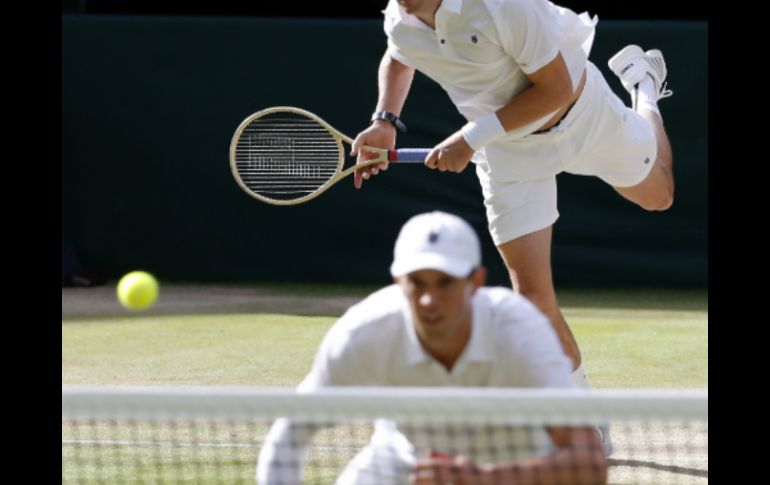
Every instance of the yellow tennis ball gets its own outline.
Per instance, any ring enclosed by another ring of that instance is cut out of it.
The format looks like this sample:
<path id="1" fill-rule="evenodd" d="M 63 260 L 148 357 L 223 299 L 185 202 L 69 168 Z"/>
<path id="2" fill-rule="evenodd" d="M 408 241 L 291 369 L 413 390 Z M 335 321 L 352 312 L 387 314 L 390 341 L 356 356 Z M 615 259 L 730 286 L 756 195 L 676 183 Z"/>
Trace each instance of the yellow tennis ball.
<path id="1" fill-rule="evenodd" d="M 120 303 L 126 308 L 132 310 L 141 310 L 149 308 L 157 299 L 159 290 L 159 286 L 157 281 L 154 276 L 146 272 L 140 271 L 133 271 L 122 277 L 117 286 L 117 296 Z"/>

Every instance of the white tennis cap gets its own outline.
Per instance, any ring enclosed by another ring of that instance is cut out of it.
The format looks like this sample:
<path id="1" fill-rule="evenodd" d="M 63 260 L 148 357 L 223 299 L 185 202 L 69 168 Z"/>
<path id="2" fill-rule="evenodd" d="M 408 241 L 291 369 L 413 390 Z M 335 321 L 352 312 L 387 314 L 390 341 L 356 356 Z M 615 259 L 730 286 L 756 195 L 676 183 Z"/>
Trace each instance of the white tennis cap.
<path id="1" fill-rule="evenodd" d="M 481 252 L 479 240 L 473 228 L 460 217 L 439 211 L 416 215 L 405 223 L 398 236 L 394 250 L 394 260 L 390 268 L 391 275 L 395 277 L 405 275 L 414 271 L 425 269 L 439 270 L 452 276 L 460 278 L 468 276 L 472 270 L 481 264 Z"/>

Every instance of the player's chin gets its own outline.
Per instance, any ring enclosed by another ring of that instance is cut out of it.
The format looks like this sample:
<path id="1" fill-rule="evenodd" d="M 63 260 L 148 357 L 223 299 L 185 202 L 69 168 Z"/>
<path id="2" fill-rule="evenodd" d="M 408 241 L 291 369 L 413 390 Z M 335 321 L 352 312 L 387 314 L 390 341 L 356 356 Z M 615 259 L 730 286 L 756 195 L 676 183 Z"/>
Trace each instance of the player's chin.
<path id="1" fill-rule="evenodd" d="M 445 317 L 438 315 L 422 315 L 418 317 L 422 324 L 427 327 L 437 327 L 441 325 L 446 321 Z"/>

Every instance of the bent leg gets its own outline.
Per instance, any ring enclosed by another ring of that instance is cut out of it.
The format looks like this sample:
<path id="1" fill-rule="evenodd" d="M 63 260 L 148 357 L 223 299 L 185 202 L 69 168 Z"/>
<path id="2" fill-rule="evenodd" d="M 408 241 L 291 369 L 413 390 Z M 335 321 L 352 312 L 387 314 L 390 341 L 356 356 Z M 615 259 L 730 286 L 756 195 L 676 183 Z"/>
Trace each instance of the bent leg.
<path id="1" fill-rule="evenodd" d="M 639 115 L 653 127 L 657 146 L 657 153 L 655 161 L 646 178 L 638 184 L 628 187 L 614 187 L 616 191 L 625 198 L 647 210 L 654 211 L 660 211 L 668 209 L 673 204 L 674 187 L 672 150 L 660 114 L 650 110 L 640 110 Z"/>
<path id="2" fill-rule="evenodd" d="M 549 318 L 566 354 L 571 358 L 574 370 L 581 365 L 581 355 L 576 341 L 559 308 L 552 280 L 551 253 L 552 226 L 546 228 L 506 242 L 497 247 L 509 272 L 513 288 L 528 298 Z"/>
<path id="3" fill-rule="evenodd" d="M 673 202 L 674 185 L 672 167 L 672 154 L 670 145 L 657 104 L 658 100 L 671 96 L 674 93 L 666 88 L 667 67 L 662 52 L 656 49 L 643 52 L 639 46 L 629 45 L 620 51 L 608 61 L 609 68 L 619 77 L 622 84 L 632 97 L 631 111 L 623 118 L 632 118 L 645 121 L 647 126 L 640 128 L 641 131 L 649 132 L 648 127 L 654 132 L 647 136 L 654 136 L 657 149 L 654 165 L 644 180 L 637 184 L 629 187 L 614 187 L 622 196 L 648 210 L 667 210 Z"/>

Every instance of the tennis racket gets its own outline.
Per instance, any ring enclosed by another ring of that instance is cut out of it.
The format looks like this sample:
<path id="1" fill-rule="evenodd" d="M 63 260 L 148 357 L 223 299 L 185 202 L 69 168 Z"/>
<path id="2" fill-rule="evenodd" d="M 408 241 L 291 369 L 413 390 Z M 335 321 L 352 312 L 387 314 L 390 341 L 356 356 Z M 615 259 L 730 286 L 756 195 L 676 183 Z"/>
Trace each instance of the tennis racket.
<path id="1" fill-rule="evenodd" d="M 431 149 L 408 149 L 390 150 L 367 147 L 361 148 L 376 153 L 378 157 L 343 169 L 347 155 L 342 143 L 352 144 L 353 140 L 340 132 L 314 114 L 298 108 L 288 107 L 273 107 L 252 114 L 239 125 L 232 139 L 230 147 L 230 162 L 233 175 L 239 186 L 252 197 L 267 203 L 278 205 L 291 205 L 306 202 L 318 196 L 340 180 L 356 170 L 380 163 L 399 162 L 422 163 Z"/>

